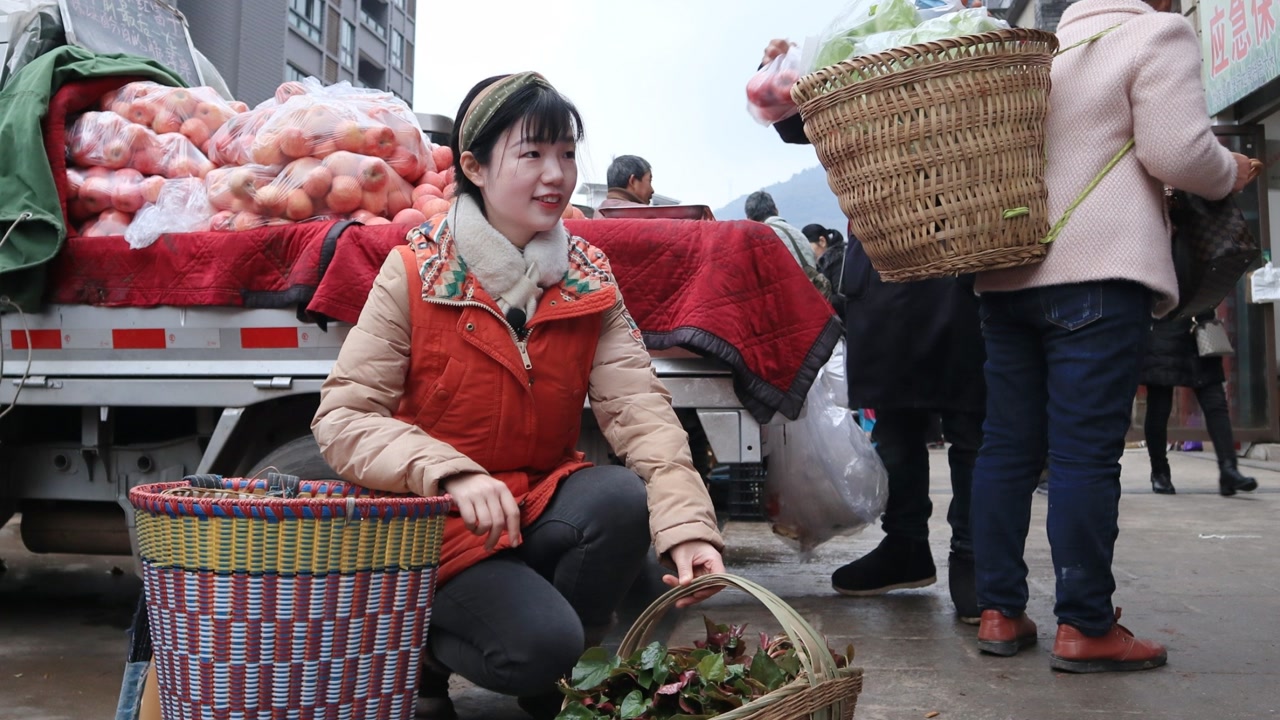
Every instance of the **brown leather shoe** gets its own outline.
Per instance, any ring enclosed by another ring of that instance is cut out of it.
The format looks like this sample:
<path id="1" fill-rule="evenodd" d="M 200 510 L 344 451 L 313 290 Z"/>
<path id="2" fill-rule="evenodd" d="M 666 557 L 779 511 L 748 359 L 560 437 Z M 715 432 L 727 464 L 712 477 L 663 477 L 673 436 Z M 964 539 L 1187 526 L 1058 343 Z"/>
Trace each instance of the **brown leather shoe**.
<path id="1" fill-rule="evenodd" d="M 1085 673 L 1144 670 L 1164 666 L 1167 661 L 1167 652 L 1163 646 L 1153 641 L 1138 639 L 1126 628 L 1116 622 L 1103 637 L 1088 637 L 1072 626 L 1064 624 L 1059 625 L 1053 651 L 1050 657 L 1050 668 L 1066 672 Z M 1122 613 L 1118 607 L 1115 614 L 1117 622 Z"/>
<path id="2" fill-rule="evenodd" d="M 985 609 L 981 615 L 978 637 L 978 648 L 983 652 L 1006 657 L 1015 655 L 1022 649 L 1037 643 L 1037 626 L 1025 613 L 1016 618 L 1008 618 L 996 609 Z"/>

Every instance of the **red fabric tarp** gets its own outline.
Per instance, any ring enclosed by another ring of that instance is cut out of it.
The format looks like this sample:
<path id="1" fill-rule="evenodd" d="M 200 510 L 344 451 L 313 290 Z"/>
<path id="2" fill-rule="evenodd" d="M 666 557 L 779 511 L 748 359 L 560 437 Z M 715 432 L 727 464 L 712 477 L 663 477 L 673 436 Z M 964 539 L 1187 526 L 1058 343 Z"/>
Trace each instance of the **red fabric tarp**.
<path id="1" fill-rule="evenodd" d="M 769 227 L 757 223 L 648 220 L 570 220 L 569 230 L 606 251 L 629 309 L 652 349 L 683 347 L 726 362 L 734 369 L 736 390 L 745 407 L 762 423 L 776 411 L 793 418 L 798 414 L 810 385 L 841 334 L 839 322 Z M 111 306 L 197 306 L 298 307 L 301 317 L 355 323 L 377 272 L 389 252 L 406 238 L 406 226 L 319 222 L 239 232 L 215 232 L 165 235 L 147 249 L 131 250 L 122 238 L 72 238 L 51 265 L 46 300 L 53 303 Z"/>

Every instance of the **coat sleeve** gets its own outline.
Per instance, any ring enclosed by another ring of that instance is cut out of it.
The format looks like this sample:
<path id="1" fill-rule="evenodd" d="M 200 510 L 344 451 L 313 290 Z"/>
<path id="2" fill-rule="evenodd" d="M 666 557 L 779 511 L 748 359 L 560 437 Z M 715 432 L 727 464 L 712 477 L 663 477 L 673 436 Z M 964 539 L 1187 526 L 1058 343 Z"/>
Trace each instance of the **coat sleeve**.
<path id="1" fill-rule="evenodd" d="M 1154 24 L 1136 58 L 1136 73 L 1130 90 L 1136 155 L 1149 174 L 1167 185 L 1211 199 L 1221 199 L 1232 191 L 1236 178 L 1236 164 L 1229 151 L 1219 143 L 1211 129 L 1201 75 L 1200 43 L 1186 18 L 1161 12 L 1143 20 Z"/>
<path id="2" fill-rule="evenodd" d="M 701 477 L 693 465 L 687 436 L 673 410 L 670 395 L 657 377 L 634 323 L 620 298 L 606 315 L 590 376 L 589 391 L 591 407 L 604 436 L 617 455 L 646 482 L 652 539 L 659 556 L 685 541 L 703 540 L 722 550 L 724 543 L 718 531 L 714 509 Z"/>
<path id="3" fill-rule="evenodd" d="M 790 117 L 773 124 L 774 128 L 784 143 L 809 145 L 811 143 L 804 132 L 803 119 L 798 113 Z"/>
<path id="4" fill-rule="evenodd" d="M 418 427 L 392 417 L 402 399 L 410 356 L 410 331 L 407 269 L 399 250 L 391 253 L 376 279 L 358 321 L 343 344 L 331 373 L 322 386 L 320 404 L 311 426 L 324 458 L 343 478 L 366 487 L 393 492 L 431 496 L 440 494 L 439 481 L 461 472 L 485 473 L 483 468 L 448 444 L 433 438 Z"/>

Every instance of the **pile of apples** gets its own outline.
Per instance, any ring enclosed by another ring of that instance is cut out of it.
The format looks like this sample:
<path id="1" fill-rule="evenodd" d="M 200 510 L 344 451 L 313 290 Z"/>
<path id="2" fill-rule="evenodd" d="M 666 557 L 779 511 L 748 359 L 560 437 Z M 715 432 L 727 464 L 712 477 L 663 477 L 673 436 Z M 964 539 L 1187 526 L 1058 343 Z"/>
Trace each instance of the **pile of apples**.
<path id="1" fill-rule="evenodd" d="M 210 203 L 217 212 L 210 226 L 220 229 L 246 229 L 268 224 L 274 219 L 297 222 L 316 218 L 349 217 L 368 224 L 415 221 L 419 215 L 401 215 L 412 210 L 413 186 L 398 175 L 383 158 L 338 151 L 321 158 L 305 157 L 296 159 L 279 169 L 275 166 L 253 165 L 215 169 L 206 180 Z"/>
<path id="2" fill-rule="evenodd" d="M 213 89 L 208 87 L 182 88 L 169 87 L 148 81 L 132 82 L 100 98 L 99 109 L 114 113 L 136 125 L 150 129 L 159 135 L 178 133 L 190 140 L 202 153 L 206 153 L 209 140 L 226 122 L 236 115 L 249 110 L 244 103 L 223 101 Z"/>
<path id="3" fill-rule="evenodd" d="M 68 151 L 68 212 L 73 222 L 82 224 L 81 234 L 96 236 L 119 234 L 114 231 L 128 225 L 132 218 L 145 204 L 156 202 L 165 178 L 203 178 L 214 169 L 213 163 L 182 133 L 155 133 L 149 128 L 130 121 L 113 112 L 86 112 L 78 119 L 67 133 Z"/>
<path id="4" fill-rule="evenodd" d="M 449 209 L 455 189 L 452 151 L 428 142 L 409 107 L 391 94 L 353 88 L 347 83 L 327 87 L 310 78 L 280 85 L 274 96 L 251 110 L 242 103 L 222 101 L 211 88 L 170 88 L 150 82 L 135 82 L 102 96 L 97 111 L 83 113 L 68 134 L 69 215 L 75 223 L 84 223 L 81 234 L 119 234 L 142 208 L 162 202 L 165 179 L 196 178 L 203 179 L 210 230 L 240 230 L 302 221 L 351 218 L 372 225 L 395 223 L 415 225 Z M 190 218 L 193 209 L 189 202 L 177 210 Z M 161 206 L 160 218 L 172 214 Z"/>

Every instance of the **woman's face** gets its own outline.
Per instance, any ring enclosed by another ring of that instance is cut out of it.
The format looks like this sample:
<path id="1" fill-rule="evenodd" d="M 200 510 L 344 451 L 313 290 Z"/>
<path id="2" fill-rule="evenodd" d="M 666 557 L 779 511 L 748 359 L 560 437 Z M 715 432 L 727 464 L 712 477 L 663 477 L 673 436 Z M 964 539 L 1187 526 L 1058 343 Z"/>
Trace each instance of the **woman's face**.
<path id="1" fill-rule="evenodd" d="M 538 233 L 552 229 L 558 224 L 576 186 L 577 170 L 575 157 L 576 145 L 574 139 L 562 139 L 552 143 L 535 142 L 525 137 L 525 123 L 521 121 L 502 133 L 495 144 L 490 163 L 478 166 L 477 177 L 472 180 L 480 188 L 489 222 L 515 245 L 523 247 Z"/>

